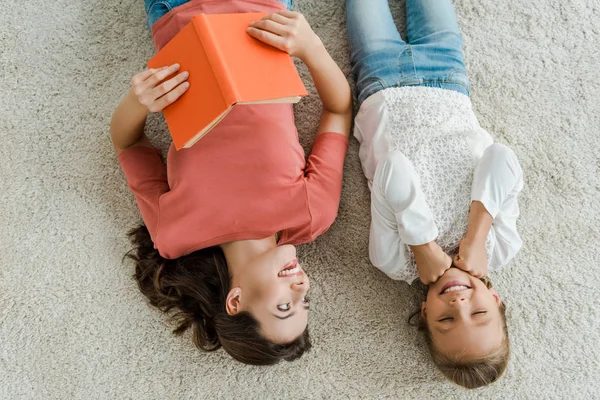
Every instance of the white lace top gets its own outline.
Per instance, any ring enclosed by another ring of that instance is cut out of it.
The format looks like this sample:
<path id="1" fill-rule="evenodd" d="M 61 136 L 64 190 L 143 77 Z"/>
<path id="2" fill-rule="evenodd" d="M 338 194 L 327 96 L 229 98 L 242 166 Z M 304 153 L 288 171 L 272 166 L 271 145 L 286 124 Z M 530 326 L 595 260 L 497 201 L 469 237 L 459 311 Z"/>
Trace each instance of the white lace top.
<path id="1" fill-rule="evenodd" d="M 489 171 L 482 171 L 478 189 L 474 183 L 474 173 L 485 151 L 493 142 L 491 135 L 481 128 L 473 111 L 469 97 L 454 91 L 423 87 L 403 87 L 383 90 L 373 95 L 363 102 L 355 121 L 355 135 L 361 143 L 360 158 L 372 192 L 372 219 L 370 243 L 370 256 L 373 263 L 393 278 L 411 282 L 418 276 L 412 253 L 407 245 L 418 245 L 434 240 L 450 255 L 454 255 L 466 232 L 470 203 L 479 197 L 490 212 L 489 175 L 503 169 L 492 163 Z M 488 257 L 490 271 L 509 261 L 505 257 L 494 257 L 493 252 L 498 236 L 492 228 L 486 242 Z M 508 244 L 511 250 L 503 252 L 512 257 L 521 245 L 515 225 Z M 507 160 L 512 157 L 517 164 L 516 157 L 509 149 L 504 156 Z M 504 242 L 497 250 L 503 250 Z"/>

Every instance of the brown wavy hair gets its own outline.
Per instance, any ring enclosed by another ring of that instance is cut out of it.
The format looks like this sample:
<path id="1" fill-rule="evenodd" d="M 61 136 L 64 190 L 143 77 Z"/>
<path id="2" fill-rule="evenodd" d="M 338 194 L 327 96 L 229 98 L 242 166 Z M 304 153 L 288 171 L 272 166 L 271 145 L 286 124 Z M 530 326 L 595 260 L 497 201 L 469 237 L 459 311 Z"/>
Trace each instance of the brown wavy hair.
<path id="1" fill-rule="evenodd" d="M 141 291 L 148 299 L 151 305 L 171 315 L 171 321 L 177 326 L 172 333 L 180 335 L 191 328 L 193 333 L 193 342 L 199 349 L 209 352 L 222 348 L 234 359 L 246 364 L 257 365 L 273 365 L 282 360 L 291 361 L 299 358 L 303 353 L 311 348 L 308 328 L 297 338 L 290 343 L 278 344 L 264 338 L 259 331 L 259 323 L 249 312 L 241 312 L 235 315 L 229 315 L 225 309 L 226 297 L 231 287 L 231 279 L 224 254 L 218 246 L 203 249 L 177 259 L 164 259 L 156 250 L 146 227 L 142 225 L 127 233 L 134 247 L 125 256 L 135 262 L 135 278 Z"/>
<path id="2" fill-rule="evenodd" d="M 433 342 L 431 332 L 428 327 L 427 322 L 424 318 L 420 317 L 417 325 L 419 330 L 425 333 L 425 337 L 428 349 L 434 363 L 446 378 L 455 383 L 466 388 L 472 389 L 488 385 L 496 381 L 502 376 L 506 369 L 510 356 L 510 344 L 506 319 L 506 307 L 503 301 L 499 307 L 499 309 L 502 320 L 503 332 L 503 339 L 500 345 L 490 353 L 482 357 L 474 359 L 464 359 L 460 355 L 456 356 L 444 354 L 437 349 Z M 493 287 L 490 278 L 485 277 L 481 279 L 489 290 Z M 420 315 L 420 310 L 411 315 L 409 322 L 415 316 Z"/>

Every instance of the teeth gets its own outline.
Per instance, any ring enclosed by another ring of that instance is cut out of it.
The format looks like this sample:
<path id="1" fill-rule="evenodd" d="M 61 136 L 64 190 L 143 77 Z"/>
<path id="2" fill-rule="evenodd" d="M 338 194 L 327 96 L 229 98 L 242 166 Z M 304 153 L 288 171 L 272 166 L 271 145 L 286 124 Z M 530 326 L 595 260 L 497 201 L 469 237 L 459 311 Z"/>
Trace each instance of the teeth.
<path id="1" fill-rule="evenodd" d="M 298 273 L 300 270 L 300 265 L 299 267 L 298 265 L 291 269 L 287 269 L 279 272 L 278 275 L 279 276 L 281 277 L 282 276 L 292 275 Z"/>
<path id="2" fill-rule="evenodd" d="M 452 286 L 448 288 L 443 291 L 443 294 L 447 293 L 461 290 L 468 289 L 468 286 L 461 285 L 459 286 Z"/>

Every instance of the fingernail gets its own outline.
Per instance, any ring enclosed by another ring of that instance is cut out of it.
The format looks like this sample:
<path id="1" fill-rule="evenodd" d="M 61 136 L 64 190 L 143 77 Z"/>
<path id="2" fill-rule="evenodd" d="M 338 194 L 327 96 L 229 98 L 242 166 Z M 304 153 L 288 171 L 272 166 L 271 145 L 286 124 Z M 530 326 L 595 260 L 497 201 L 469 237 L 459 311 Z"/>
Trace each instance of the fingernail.
<path id="1" fill-rule="evenodd" d="M 253 22 L 250 22 L 250 26 L 253 26 L 255 23 L 255 21 L 251 21 Z"/>
<path id="2" fill-rule="evenodd" d="M 189 82 L 185 82 L 182 84 L 184 88 L 188 88 L 190 86 Z"/>
<path id="3" fill-rule="evenodd" d="M 186 71 L 182 73 L 182 77 L 185 79 L 187 79 L 189 76 L 189 72 Z"/>
<path id="4" fill-rule="evenodd" d="M 179 69 L 180 67 L 181 66 L 177 63 L 172 66 L 176 69 Z"/>

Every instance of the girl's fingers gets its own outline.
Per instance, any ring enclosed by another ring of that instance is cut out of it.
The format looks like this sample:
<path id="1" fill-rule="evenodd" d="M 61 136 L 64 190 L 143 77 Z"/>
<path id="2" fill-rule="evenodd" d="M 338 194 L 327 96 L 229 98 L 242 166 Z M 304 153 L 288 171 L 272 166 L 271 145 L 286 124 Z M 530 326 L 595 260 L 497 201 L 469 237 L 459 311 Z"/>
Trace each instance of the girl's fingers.
<path id="1" fill-rule="evenodd" d="M 174 77 L 168 80 L 163 82 L 159 85 L 152 89 L 151 94 L 151 99 L 157 99 L 166 94 L 183 82 L 189 77 L 189 73 L 186 71 L 180 73 Z"/>
<path id="2" fill-rule="evenodd" d="M 457 256 L 454 259 L 454 263 L 456 267 L 467 272 L 465 268 L 466 267 L 463 260 Z"/>
<path id="3" fill-rule="evenodd" d="M 253 27 L 249 27 L 248 30 L 249 35 L 263 42 L 281 50 L 285 51 L 284 47 L 285 43 L 285 39 L 280 36 L 264 30 L 258 29 Z"/>
<path id="4" fill-rule="evenodd" d="M 161 82 L 165 79 L 179 70 L 180 66 L 179 64 L 173 64 L 173 65 L 159 69 L 155 70 L 155 73 L 150 76 L 143 82 L 144 90 L 148 90 L 153 88 L 157 86 Z"/>
<path id="5" fill-rule="evenodd" d="M 276 35 L 283 36 L 288 32 L 287 26 L 269 19 L 265 19 L 257 21 L 251 23 L 250 26 L 254 28 L 259 29 L 276 34 Z"/>
<path id="6" fill-rule="evenodd" d="M 155 112 L 162 110 L 171 104 L 184 94 L 188 90 L 189 86 L 189 82 L 186 81 L 180 84 L 172 90 L 167 93 L 163 96 L 156 100 L 149 109 Z"/>

